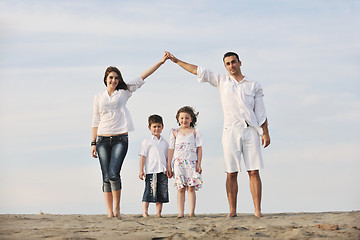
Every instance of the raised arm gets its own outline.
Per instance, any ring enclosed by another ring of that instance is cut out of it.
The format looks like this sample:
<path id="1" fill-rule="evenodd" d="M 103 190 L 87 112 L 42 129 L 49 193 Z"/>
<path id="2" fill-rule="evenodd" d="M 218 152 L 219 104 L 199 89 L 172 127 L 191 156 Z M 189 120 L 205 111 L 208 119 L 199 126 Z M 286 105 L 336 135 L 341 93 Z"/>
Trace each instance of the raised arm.
<path id="1" fill-rule="evenodd" d="M 144 71 L 141 75 L 141 78 L 144 80 L 157 70 L 162 64 L 164 64 L 167 59 L 169 59 L 169 55 L 166 51 L 164 54 L 164 55 L 160 61 L 148 69 Z"/>
<path id="2" fill-rule="evenodd" d="M 193 74 L 197 75 L 197 70 L 198 66 L 196 65 L 192 65 L 194 64 L 187 63 L 178 59 L 173 55 L 168 52 L 166 52 L 169 56 L 170 60 L 177 64 L 184 69 L 189 72 Z"/>

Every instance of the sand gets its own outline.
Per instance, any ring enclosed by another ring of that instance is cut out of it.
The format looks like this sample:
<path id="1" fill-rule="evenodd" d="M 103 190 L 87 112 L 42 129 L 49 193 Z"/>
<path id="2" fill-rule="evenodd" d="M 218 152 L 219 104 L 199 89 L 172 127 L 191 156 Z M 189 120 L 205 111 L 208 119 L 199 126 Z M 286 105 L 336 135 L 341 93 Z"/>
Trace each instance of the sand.
<path id="1" fill-rule="evenodd" d="M 122 215 L 122 219 L 108 218 L 104 215 L 55 215 L 49 214 L 27 215 L 14 214 L 0 215 L 0 239 L 47 239 L 51 240 L 60 239 L 173 239 L 291 239 L 360 239 L 360 211 L 346 212 L 308 213 L 291 213 L 265 214 L 260 220 L 249 214 L 239 214 L 234 218 L 226 218 L 226 214 L 200 214 L 193 218 L 186 217 L 177 220 L 176 215 L 164 215 L 162 219 L 154 216 L 144 218 L 140 215 Z"/>

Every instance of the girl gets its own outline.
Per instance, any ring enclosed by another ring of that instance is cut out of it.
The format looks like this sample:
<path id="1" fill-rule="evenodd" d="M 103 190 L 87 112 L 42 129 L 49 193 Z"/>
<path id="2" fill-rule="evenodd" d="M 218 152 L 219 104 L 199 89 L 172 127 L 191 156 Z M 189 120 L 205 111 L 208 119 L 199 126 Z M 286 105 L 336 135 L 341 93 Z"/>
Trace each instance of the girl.
<path id="1" fill-rule="evenodd" d="M 180 126 L 178 129 L 173 129 L 170 135 L 170 142 L 169 144 L 168 159 L 172 161 L 168 161 L 168 169 L 167 174 L 170 179 L 174 174 L 175 182 L 178 192 L 178 207 L 179 213 L 178 218 L 184 218 L 185 190 L 187 190 L 189 202 L 190 217 L 195 217 L 196 192 L 202 185 L 201 173 L 202 173 L 201 163 L 202 159 L 202 140 L 198 130 L 194 129 L 197 119 L 198 112 L 195 114 L 194 109 L 188 106 L 186 106 L 178 110 L 176 117 L 177 121 Z"/>
<path id="2" fill-rule="evenodd" d="M 115 217 L 120 218 L 120 199 L 122 186 L 120 176 L 120 172 L 128 147 L 128 132 L 134 130 L 130 113 L 126 106 L 127 101 L 134 92 L 144 84 L 144 80 L 160 67 L 169 57 L 166 52 L 161 60 L 153 66 L 144 72 L 137 78 L 131 82 L 125 83 L 119 70 L 115 67 L 108 67 L 105 72 L 104 81 L 107 90 L 94 96 L 93 107 L 92 133 L 91 148 L 91 155 L 95 158 L 99 157 L 103 181 L 103 190 L 108 217 Z"/>

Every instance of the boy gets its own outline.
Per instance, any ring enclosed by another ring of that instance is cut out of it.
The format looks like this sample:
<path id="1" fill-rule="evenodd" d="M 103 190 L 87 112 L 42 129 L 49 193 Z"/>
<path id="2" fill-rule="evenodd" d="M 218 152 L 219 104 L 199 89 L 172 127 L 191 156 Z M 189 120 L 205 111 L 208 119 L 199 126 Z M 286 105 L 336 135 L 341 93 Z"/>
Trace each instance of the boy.
<path id="1" fill-rule="evenodd" d="M 161 218 L 162 204 L 169 202 L 168 191 L 168 181 L 166 173 L 167 163 L 168 142 L 160 135 L 164 127 L 162 117 L 158 115 L 151 115 L 148 119 L 148 127 L 152 134 L 152 136 L 144 140 L 142 143 L 140 155 L 140 170 L 139 177 L 142 181 L 145 175 L 145 188 L 142 201 L 143 211 L 143 217 L 149 217 L 148 211 L 149 203 L 152 202 L 156 202 L 156 216 Z"/>

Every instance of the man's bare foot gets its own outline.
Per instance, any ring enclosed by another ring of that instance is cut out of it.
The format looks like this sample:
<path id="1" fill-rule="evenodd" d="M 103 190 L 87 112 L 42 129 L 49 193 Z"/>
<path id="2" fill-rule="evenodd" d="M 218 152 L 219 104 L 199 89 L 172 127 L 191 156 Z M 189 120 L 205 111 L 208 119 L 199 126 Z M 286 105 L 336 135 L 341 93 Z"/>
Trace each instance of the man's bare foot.
<path id="1" fill-rule="evenodd" d="M 226 217 L 228 218 L 237 217 L 237 214 L 235 213 L 229 213 Z"/>

